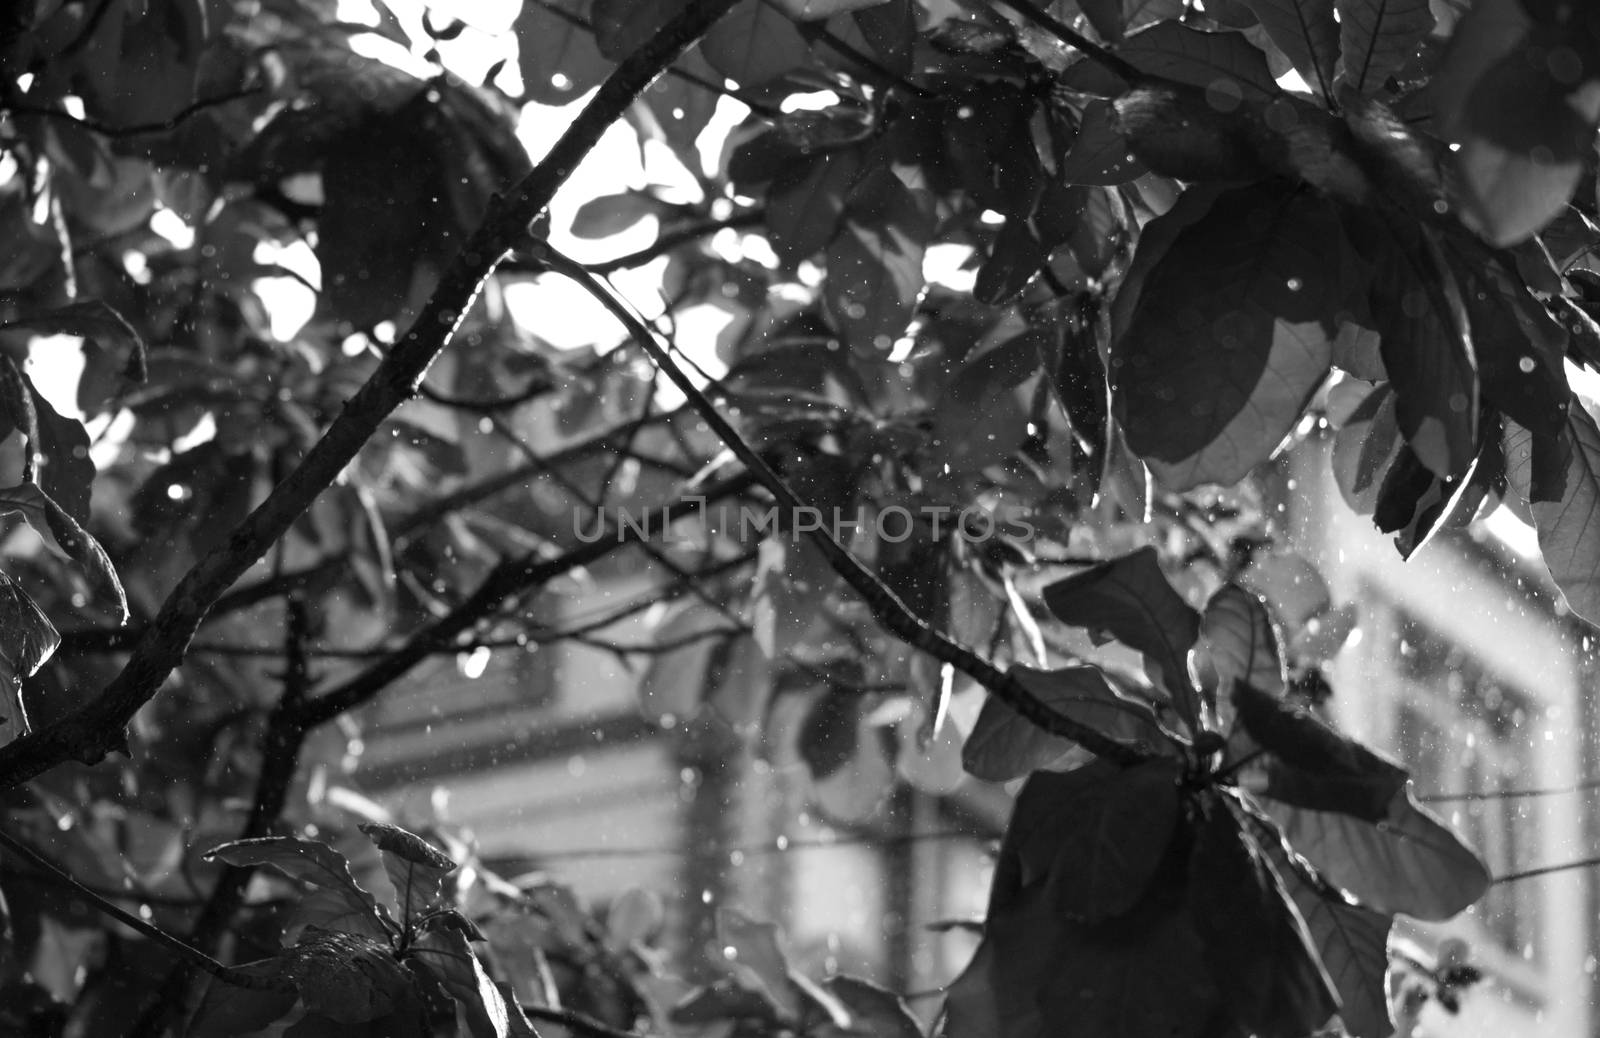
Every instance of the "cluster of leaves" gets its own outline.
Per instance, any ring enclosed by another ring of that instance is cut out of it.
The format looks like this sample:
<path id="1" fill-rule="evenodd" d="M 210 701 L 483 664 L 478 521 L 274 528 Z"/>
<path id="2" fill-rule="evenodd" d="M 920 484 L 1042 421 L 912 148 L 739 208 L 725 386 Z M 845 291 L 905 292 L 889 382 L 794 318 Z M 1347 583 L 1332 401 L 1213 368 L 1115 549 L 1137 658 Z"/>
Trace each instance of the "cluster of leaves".
<path id="1" fill-rule="evenodd" d="M 256 1034 L 343 1035 L 354 1027 L 369 1034 L 506 1038 L 536 1034 L 528 1014 L 604 1034 L 609 1017 L 630 1028 L 642 1017 L 660 1034 L 703 1034 L 711 1024 L 730 1034 L 790 1033 L 825 1038 L 865 1033 L 883 1038 L 912 1038 L 922 1032 L 900 999 L 864 980 L 840 975 L 818 985 L 787 965 L 776 927 L 727 908 L 718 910 L 716 938 L 726 976 L 704 985 L 691 985 L 662 972 L 661 952 L 651 946 L 663 923 L 660 900 L 637 890 L 614 901 L 601 928 L 584 913 L 568 891 L 540 880 L 522 889 L 480 869 L 461 870 L 453 859 L 414 833 L 381 821 L 359 826 L 379 852 L 393 900 L 380 899 L 360 883 L 350 861 L 330 844 L 318 840 L 278 837 L 228 842 L 207 855 L 235 865 L 268 866 L 305 890 L 282 920 L 282 951 L 235 968 L 259 986 L 241 987 L 227 978 L 214 980 L 186 1026 L 189 1036 L 235 1038 Z M 604 985 L 590 978 L 576 991 L 556 979 L 561 959 L 576 960 L 591 974 L 598 964 L 616 986 L 611 998 L 596 1004 Z M 575 1000 L 599 1010 L 600 1018 L 565 1007 Z"/>
<path id="2" fill-rule="evenodd" d="M 1274 625 L 1262 600 L 1234 585 L 1224 586 L 1196 613 L 1168 584 L 1148 549 L 1096 567 L 1047 587 L 1045 597 L 1062 622 L 1099 628 L 1148 659 L 1151 685 L 1134 688 L 1091 666 L 1027 673 L 1025 683 L 1052 708 L 1128 748 L 1132 766 L 1089 758 L 990 704 L 967 745 L 979 772 L 1000 780 L 1026 777 L 1000 854 L 981 947 L 950 993 L 948 1035 L 1308 1035 L 1338 1020 L 1354 1038 L 1383 1038 L 1392 1032 L 1385 986 L 1388 935 L 1395 913 L 1439 921 L 1461 912 L 1485 892 L 1491 877 L 1477 856 L 1411 797 L 1405 769 L 1327 727 L 1287 679 Z M 1197 656 L 1215 683 L 1196 683 L 1186 662 Z"/>
<path id="3" fill-rule="evenodd" d="M 1533 521 L 1554 577 L 1579 615 L 1600 617 L 1593 513 L 1600 430 L 1568 388 L 1568 361 L 1600 368 L 1600 274 L 1592 160 L 1600 28 L 1585 6 L 1530 0 L 1265 0 L 964 3 L 744 0 L 624 115 L 638 140 L 664 146 L 699 192 L 649 186 L 582 205 L 572 230 L 597 238 L 654 219 L 670 311 L 711 306 L 730 318 L 713 346 L 727 373 L 711 387 L 747 436 L 821 514 L 865 515 L 850 547 L 920 620 L 1010 668 L 1018 687 L 1118 752 L 1097 759 L 992 699 L 961 721 L 979 686 L 892 640 L 811 545 L 780 530 L 748 553 L 738 531 L 713 521 L 693 544 L 641 546 L 654 598 L 671 596 L 644 686 L 647 713 L 675 719 L 706 712 L 808 766 L 823 810 L 846 820 L 872 813 L 898 780 L 942 793 L 965 779 L 1027 780 L 1004 847 L 986 944 L 951 1001 L 951 1034 L 1306 1033 L 1337 1013 L 1354 1035 L 1378 1034 L 1388 916 L 1447 917 L 1483 891 L 1483 866 L 1407 795 L 1405 773 L 1299 711 L 1348 628 L 1314 575 L 1270 552 L 1269 458 L 1315 414 L 1337 425 L 1333 467 L 1344 494 L 1410 551 L 1502 500 Z M 39 549 L 13 545 L 0 595 L 1 744 L 24 728 L 17 685 L 47 724 L 97 694 L 132 640 L 180 578 L 297 466 L 388 351 L 501 190 L 531 165 L 513 131 L 516 103 L 576 100 L 688 2 L 527 0 L 514 26 L 523 96 L 508 95 L 498 66 L 476 87 L 444 67 L 462 24 L 350 26 L 323 0 L 33 6 L 0 24 L 0 237 L 0 420 L 16 481 L 0 500 L 39 532 Z M 129 733 L 135 757 L 92 773 L 58 768 L 6 804 L 50 821 L 51 846 L 117 877 L 86 845 L 151 848 L 135 878 L 187 879 L 190 837 L 309 820 L 313 797 L 264 780 L 290 732 L 289 774 L 344 770 L 355 730 L 328 726 L 429 652 L 560 635 L 529 619 L 574 591 L 551 574 L 515 588 L 490 582 L 534 560 L 573 559 L 572 510 L 657 506 L 724 462 L 720 444 L 684 413 L 661 414 L 634 345 L 557 352 L 512 320 L 504 290 L 549 274 L 530 261 L 492 278 L 449 352 L 201 633 L 232 654 L 194 652 Z M 288 978 L 297 1012 L 497 1022 L 502 999 L 473 957 L 424 953 L 471 943 L 445 903 L 383 905 L 338 885 L 358 929 L 299 930 L 265 975 Z M 827 1029 L 867 1007 L 790 982 L 752 936 L 755 965 L 691 1003 L 750 1032 Z M 84 423 L 53 408 L 24 372 L 59 347 L 49 334 L 81 340 L 80 412 L 118 426 L 95 473 Z M 256 657 L 324 649 L 375 655 L 369 671 L 272 669 Z M 275 331 L 266 290 L 293 282 L 315 296 L 313 318 L 292 332 Z M 268 848 L 301 877 L 324 852 L 274 838 L 220 852 L 240 864 Z M 1243 578 L 1266 586 L 1276 568 L 1308 606 L 1274 594 L 1291 661 Z M 709 171 L 699 153 L 725 96 L 749 109 Z M 352 38 L 408 49 L 432 71 L 420 77 L 355 53 Z M 284 649 L 275 599 L 288 590 L 311 617 Z M 967 257 L 959 277 L 926 277 L 950 251 Z M 1142 544 L 1160 545 L 1177 593 Z M 250 1011 L 281 1015 L 285 990 Z M 1051 584 L 1085 559 L 1115 560 Z"/>

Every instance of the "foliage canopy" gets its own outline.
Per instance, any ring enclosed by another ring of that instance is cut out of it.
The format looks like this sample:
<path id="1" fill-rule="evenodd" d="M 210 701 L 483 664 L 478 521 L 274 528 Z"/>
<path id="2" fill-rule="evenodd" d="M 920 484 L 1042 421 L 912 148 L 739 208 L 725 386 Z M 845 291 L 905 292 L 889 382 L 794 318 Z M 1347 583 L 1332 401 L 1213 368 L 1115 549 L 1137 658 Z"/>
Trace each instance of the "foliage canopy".
<path id="1" fill-rule="evenodd" d="M 1502 504 L 1528 520 L 1570 611 L 1600 621 L 1600 431 L 1571 382 L 1600 363 L 1594 132 L 1600 115 L 1600 6 L 1532 0 L 527 0 L 504 33 L 381 1 L 364 24 L 328 0 L 16 3 L 0 20 L 0 320 L 1 510 L 17 519 L 0 576 L 0 772 L 13 925 L 3 943 L 10 1025 L 211 1033 L 528 1035 L 536 1018 L 583 1031 L 920 1034 L 896 996 L 848 976 L 817 984 L 788 967 L 772 928 L 727 910 L 706 919 L 731 961 L 671 998 L 649 944 L 660 906 L 632 902 L 599 930 L 556 885 L 515 886 L 380 819 L 338 848 L 303 834 L 349 832 L 352 813 L 327 798 L 365 708 L 426 658 L 587 638 L 661 600 L 646 648 L 641 710 L 807 769 L 819 809 L 845 821 L 871 814 L 896 782 L 945 793 L 963 778 L 1020 783 L 977 956 L 949 988 L 942 1028 L 952 1038 L 1391 1034 L 1386 942 L 1394 914 L 1444 920 L 1474 903 L 1491 881 L 1482 861 L 1411 796 L 1406 769 L 1324 724 L 1322 670 L 1350 629 L 1306 563 L 1276 551 L 1273 459 L 1288 443 L 1330 433 L 1339 490 L 1406 554 Z M 48 934 L 127 888 L 158 907 L 101 936 L 119 950 L 60 1006 L 31 975 Z M 662 179 L 559 209 L 585 155 L 617 123 Z M 620 330 L 559 350 L 524 301 L 555 281 L 588 292 Z M 588 569 L 645 574 L 638 599 L 585 626 L 550 622 Z M 550 245 L 552 198 L 578 239 L 656 232 L 641 252 L 581 265 Z M 517 132 L 519 106 L 574 104 L 598 86 L 570 127 L 529 154 Z M 451 48 L 479 35 L 514 58 L 462 78 Z M 298 891 L 287 913 L 245 893 L 262 866 Z M 624 298 L 606 277 L 647 268 L 664 303 Z M 694 339 L 678 319 L 717 312 L 721 331 Z M 778 526 L 751 538 L 740 515 L 771 506 Z M 1453 966 L 1433 977 L 1442 1002 L 1472 976 Z M 556 976 L 562 955 L 601 964 L 592 975 Z M 310 317 L 283 320 L 297 291 Z"/>

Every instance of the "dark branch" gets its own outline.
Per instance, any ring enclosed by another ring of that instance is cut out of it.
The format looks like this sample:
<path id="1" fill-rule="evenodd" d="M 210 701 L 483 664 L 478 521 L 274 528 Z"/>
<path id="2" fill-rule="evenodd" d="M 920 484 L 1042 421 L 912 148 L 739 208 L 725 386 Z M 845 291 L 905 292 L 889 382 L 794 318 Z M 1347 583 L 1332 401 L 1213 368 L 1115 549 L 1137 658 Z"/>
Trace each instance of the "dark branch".
<path id="1" fill-rule="evenodd" d="M 1034 697 L 1015 678 L 928 625 L 826 529 L 807 531 L 837 574 L 859 594 L 885 628 L 905 642 L 968 675 L 1025 718 L 1050 733 L 1071 739 L 1100 756 L 1127 764 L 1141 761 L 1143 755 L 1091 728 L 1054 711 Z M 774 496 L 779 507 L 798 517 L 808 507 L 687 376 L 657 340 L 654 333 L 627 306 L 585 268 L 545 245 L 542 258 L 554 269 L 572 279 L 605 306 L 685 396 L 693 408 L 746 467 L 751 476 Z"/>
<path id="2" fill-rule="evenodd" d="M 92 119 L 76 116 L 56 108 L 9 103 L 3 106 L 3 110 L 19 115 L 29 115 L 72 123 L 103 136 L 121 138 L 164 132 L 174 129 L 186 120 L 203 111 L 263 93 L 260 88 L 248 88 L 194 101 L 166 119 L 121 127 L 111 126 Z"/>

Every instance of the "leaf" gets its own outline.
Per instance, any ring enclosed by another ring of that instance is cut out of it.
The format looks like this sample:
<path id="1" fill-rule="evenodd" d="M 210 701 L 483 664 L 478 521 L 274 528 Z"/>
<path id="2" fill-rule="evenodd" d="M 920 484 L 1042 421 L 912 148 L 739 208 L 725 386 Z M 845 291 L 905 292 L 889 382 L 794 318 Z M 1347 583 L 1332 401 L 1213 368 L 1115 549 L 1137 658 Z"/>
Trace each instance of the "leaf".
<path id="1" fill-rule="evenodd" d="M 1484 862 L 1441 822 L 1412 799 L 1408 790 L 1396 795 L 1384 819 L 1374 824 L 1348 814 L 1297 807 L 1262 797 L 1260 802 L 1294 851 L 1307 859 L 1329 881 L 1375 911 L 1401 913 L 1429 921 L 1444 921 L 1466 909 L 1486 892 L 1492 879 Z"/>
<path id="2" fill-rule="evenodd" d="M 593 198 L 583 203 L 574 214 L 570 232 L 575 236 L 586 239 L 602 239 L 624 232 L 646 218 L 662 214 L 662 203 L 647 194 L 636 191 L 626 191 Z"/>
<path id="3" fill-rule="evenodd" d="M 443 885 L 446 877 L 459 867 L 456 862 L 421 838 L 397 826 L 381 822 L 366 822 L 358 827 L 379 849 L 385 871 L 398 893 L 401 927 L 408 930 L 424 914 L 445 904 Z"/>
<path id="4" fill-rule="evenodd" d="M 1388 1038 L 1392 1034 L 1384 979 L 1389 966 L 1388 938 L 1394 922 L 1393 916 L 1350 902 L 1337 890 L 1322 883 L 1303 862 L 1290 860 L 1288 851 L 1275 831 L 1258 835 L 1258 844 L 1274 867 L 1284 889 L 1297 908 L 1328 977 L 1332 980 L 1340 1002 L 1339 1016 L 1351 1038 Z"/>
<path id="5" fill-rule="evenodd" d="M 795 264 L 825 248 L 834 237 L 850 190 L 861 170 L 861 155 L 856 149 L 844 148 L 819 153 L 807 160 L 792 163 L 777 176 L 768 192 L 766 220 L 773 249 L 786 263 Z"/>
<path id="6" fill-rule="evenodd" d="M 55 652 L 60 643 L 60 634 L 21 586 L 0 571 L 0 743 L 8 743 L 31 730 L 20 696 L 22 679 L 32 676 Z"/>
<path id="7" fill-rule="evenodd" d="M 701 704 L 710 667 L 720 640 L 705 634 L 710 631 L 726 630 L 730 636 L 738 632 L 721 613 L 695 598 L 688 597 L 670 606 L 667 618 L 657 625 L 652 636 L 659 647 L 672 647 L 654 654 L 639 685 L 640 709 L 646 716 L 658 721 L 691 717 Z"/>
<path id="8" fill-rule="evenodd" d="M 1050 611 L 1059 619 L 1071 625 L 1109 632 L 1113 637 L 1150 658 L 1162 674 L 1165 689 L 1191 730 L 1198 731 L 1196 698 L 1188 677 L 1187 654 L 1199 638 L 1200 616 L 1175 591 L 1162 572 L 1155 549 L 1147 547 L 1091 567 L 1044 588 L 1043 597 Z"/>
<path id="9" fill-rule="evenodd" d="M 96 470 L 89 451 L 90 445 L 88 434 L 79 420 L 61 416 L 24 374 L 24 381 L 37 414 L 40 434 L 37 450 L 42 457 L 40 468 L 40 482 L 44 493 L 82 526 L 89 521 L 91 490 Z"/>
<path id="10" fill-rule="evenodd" d="M 1338 25 L 1334 16 L 1334 0 L 1243 0 L 1244 4 L 1255 14 L 1271 39 L 1285 54 L 1310 87 L 1325 97 L 1331 96 L 1340 46 Z"/>
<path id="11" fill-rule="evenodd" d="M 873 1038 L 922 1038 L 922 1028 L 901 997 L 866 980 L 848 975 L 837 975 L 825 981 L 827 990 L 848 1008 L 851 1018 L 850 1031 Z"/>
<path id="12" fill-rule="evenodd" d="M 1529 500 L 1544 562 L 1571 611 L 1592 624 L 1600 623 L 1600 541 L 1594 537 L 1595 524 L 1600 517 L 1600 427 L 1576 398 L 1569 404 L 1566 435 L 1567 448 L 1558 459 L 1565 480 L 1559 500 L 1539 500 L 1532 486 L 1542 450 L 1550 450 L 1526 430 L 1508 421 L 1504 440 L 1508 483 L 1523 500 Z"/>
<path id="13" fill-rule="evenodd" d="M 1051 671 L 1013 665 L 1007 673 L 1050 710 L 1148 754 L 1172 752 L 1172 744 L 1148 705 L 1117 693 L 1099 669 L 1088 665 Z M 997 697 L 988 696 L 962 749 L 962 764 L 971 775 L 988 781 L 1003 782 L 1019 778 L 1055 762 L 1073 748 L 1073 742 L 1047 732 L 1021 716 Z"/>
<path id="14" fill-rule="evenodd" d="M 1338 733 L 1305 708 L 1293 706 L 1285 700 L 1245 684 L 1234 685 L 1233 701 L 1239 724 L 1266 751 L 1264 795 L 1301 807 L 1346 813 L 1376 823 L 1387 817 L 1395 797 L 1402 795 L 1410 776 L 1406 771 L 1361 744 Z"/>
<path id="15" fill-rule="evenodd" d="M 1471 330 L 1482 394 L 1487 401 L 1520 424 L 1543 435 L 1557 435 L 1564 428 L 1570 394 L 1564 366 L 1567 335 L 1529 291 L 1516 271 L 1505 259 L 1462 234 L 1446 236 L 1439 244 L 1446 264 L 1459 283 Z"/>
<path id="16" fill-rule="evenodd" d="M 1423 464 L 1440 478 L 1463 474 L 1475 455 L 1479 383 L 1468 321 L 1462 295 L 1453 275 L 1445 268 L 1429 232 L 1400 221 L 1372 219 L 1361 232 L 1360 249 L 1375 262 L 1370 301 L 1385 367 L 1396 395 L 1396 417 L 1402 433 Z"/>
<path id="17" fill-rule="evenodd" d="M 653 891 L 635 887 L 625 891 L 612 902 L 606 916 L 608 938 L 613 947 L 621 950 L 648 941 L 665 923 L 665 905 L 660 895 Z"/>
<path id="18" fill-rule="evenodd" d="M 933 223 L 909 190 L 886 169 L 870 173 L 857 187 L 849 203 L 844 223 L 827 252 L 827 278 L 822 289 L 827 309 L 842 336 L 856 354 L 869 357 L 888 353 L 895 341 L 904 335 L 925 284 L 921 267 Z"/>
<path id="19" fill-rule="evenodd" d="M 996 238 L 989 256 L 977 273 L 973 291 L 974 298 L 986 305 L 994 306 L 1009 301 L 1023 290 L 1048 257 L 1047 251 L 1024 220 L 1008 219 Z"/>
<path id="20" fill-rule="evenodd" d="M 1159 479 L 1176 490 L 1208 483 L 1232 484 L 1269 456 L 1293 426 L 1329 371 L 1340 285 L 1337 220 L 1330 202 L 1288 184 L 1275 182 L 1223 193 L 1205 214 L 1181 230 L 1146 278 L 1141 290 L 1162 304 L 1134 308 L 1112 350 L 1113 405 L 1132 449 L 1148 463 Z"/>
<path id="21" fill-rule="evenodd" d="M 120 580 L 101 544 L 33 483 L 24 483 L 13 487 L 0 489 L 0 515 L 18 512 L 40 536 L 47 549 L 59 557 L 77 563 L 87 574 L 90 585 L 117 608 L 117 622 L 122 623 L 128 619 L 127 599 Z"/>
<path id="22" fill-rule="evenodd" d="M 1285 685 L 1285 676 L 1277 634 L 1266 606 L 1259 597 L 1231 582 L 1218 590 L 1208 602 L 1202 614 L 1200 640 L 1218 677 L 1218 688 L 1226 690 L 1234 683 L 1242 683 L 1274 696 L 1282 696 Z"/>
<path id="23" fill-rule="evenodd" d="M 1043 883 L 1052 888 L 1052 908 L 1075 920 L 1094 922 L 1118 917 L 1130 912 L 1143 896 L 1160 866 L 1177 827 L 1180 803 L 1178 783 L 1182 765 L 1172 760 L 1156 760 L 1125 769 L 1097 762 L 1068 773 L 1041 771 L 1031 775 L 1018 797 L 1009 826 L 1015 833 L 1014 844 L 1020 867 L 1020 882 L 1024 888 Z"/>
<path id="24" fill-rule="evenodd" d="M 311 925 L 300 940 L 280 955 L 284 974 L 297 986 L 301 1000 L 311 1012 L 345 1023 L 362 1023 L 388 1015 L 411 987 L 409 975 L 395 959 L 387 942 L 352 933 L 326 930 Z"/>
<path id="25" fill-rule="evenodd" d="M 883 6 L 889 0 L 770 0 L 775 6 L 796 20 L 822 20 L 838 14 L 854 11 L 859 12 Z"/>
<path id="26" fill-rule="evenodd" d="M 1232 108 L 1244 99 L 1268 101 L 1282 94 L 1269 69 L 1264 54 L 1242 34 L 1233 32 L 1210 32 L 1194 29 L 1175 21 L 1164 21 L 1126 38 L 1114 51 L 1144 74 L 1197 87 Z M 1106 98 L 1122 94 L 1131 85 L 1099 63 L 1086 59 L 1069 67 L 1059 78 L 1060 84 L 1069 89 Z"/>
<path id="27" fill-rule="evenodd" d="M 7 322 L 2 327 L 27 327 L 48 335 L 73 335 L 90 341 L 98 347 L 111 350 L 126 357 L 123 367 L 124 378 L 141 384 L 147 377 L 147 352 L 144 342 L 132 325 L 113 308 L 101 300 L 87 300 L 47 311 L 31 313 Z"/>
<path id="28" fill-rule="evenodd" d="M 293 837 L 269 837 L 235 841 L 218 846 L 205 854 L 206 860 L 219 860 L 238 867 L 270 866 L 289 878 L 312 884 L 326 894 L 312 914 L 304 901 L 300 906 L 301 925 L 309 930 L 333 928 L 349 934 L 387 940 L 389 932 L 379 906 L 371 894 L 357 883 L 344 856 L 324 843 Z"/>
<path id="29" fill-rule="evenodd" d="M 762 0 L 742 0 L 707 32 L 700 44 L 700 51 L 712 68 L 743 86 L 758 85 L 783 76 L 810 62 L 810 48 L 792 20 Z"/>
<path id="30" fill-rule="evenodd" d="M 723 950 L 726 961 L 739 977 L 767 995 L 775 1006 L 792 1018 L 798 1013 L 799 1003 L 790 982 L 790 971 L 787 959 L 779 944 L 777 926 L 771 923 L 755 920 L 734 909 L 724 907 L 717 910 L 716 919 L 717 943 Z"/>
<path id="31" fill-rule="evenodd" d="M 1242 828 L 1225 796 L 1212 791 L 1199 800 L 1201 810 L 1189 863 L 1189 903 L 1197 932 L 1206 945 L 1206 963 L 1221 993 L 1241 1024 L 1255 1033 L 1270 1035 L 1307 1035 L 1324 1027 L 1338 1007 L 1337 997 L 1314 952 L 1309 934 L 1257 844 Z"/>
<path id="32" fill-rule="evenodd" d="M 203 996 L 183 1032 L 188 1038 L 232 1038 L 262 1030 L 287 1015 L 297 1001 L 295 992 L 270 989 L 241 988 L 211 977 L 207 982 Z M 235 970 L 257 977 L 276 977 L 282 974 L 283 962 L 275 957 L 235 966 Z"/>
<path id="33" fill-rule="evenodd" d="M 1363 94 L 1374 94 L 1383 89 L 1388 78 L 1410 60 L 1417 48 L 1434 27 L 1434 18 L 1427 0 L 1335 0 L 1340 29 L 1341 69 L 1339 79 Z"/>
<path id="34" fill-rule="evenodd" d="M 1115 185 L 1134 180 L 1146 172 L 1143 166 L 1129 154 L 1127 142 L 1112 124 L 1110 104 L 1103 100 L 1095 100 L 1086 105 L 1074 141 L 1057 167 L 1057 175 L 1061 182 L 1068 184 L 1095 185 Z"/>
<path id="35" fill-rule="evenodd" d="M 798 740 L 798 753 L 816 779 L 825 779 L 849 765 L 857 753 L 863 696 L 852 689 L 836 686 L 829 686 L 812 705 L 802 724 Z"/>
<path id="36" fill-rule="evenodd" d="M 886 67 L 901 75 L 910 73 L 913 66 L 913 57 L 917 36 L 918 5 L 912 0 L 858 0 L 854 4 L 855 9 L 854 20 L 856 26 Z M 790 9 L 791 17 L 802 18 Z"/>
<path id="37" fill-rule="evenodd" d="M 409 950 L 410 956 L 435 976 L 464 1013 L 470 1038 L 507 1038 L 511 1033 L 511 1011 L 500 991 L 495 985 L 472 950 L 466 937 L 455 930 L 431 930 L 417 939 Z"/>
<path id="38" fill-rule="evenodd" d="M 1357 514 L 1370 515 L 1375 510 L 1384 474 L 1390 470 L 1404 442 L 1400 434 L 1395 412 L 1394 393 L 1386 383 L 1373 387 L 1336 433 L 1332 462 L 1335 479 L 1346 502 Z"/>
<path id="39" fill-rule="evenodd" d="M 590 17 L 599 51 L 608 59 L 619 61 L 636 51 L 671 19 L 687 6 L 688 0 L 593 0 Z"/>

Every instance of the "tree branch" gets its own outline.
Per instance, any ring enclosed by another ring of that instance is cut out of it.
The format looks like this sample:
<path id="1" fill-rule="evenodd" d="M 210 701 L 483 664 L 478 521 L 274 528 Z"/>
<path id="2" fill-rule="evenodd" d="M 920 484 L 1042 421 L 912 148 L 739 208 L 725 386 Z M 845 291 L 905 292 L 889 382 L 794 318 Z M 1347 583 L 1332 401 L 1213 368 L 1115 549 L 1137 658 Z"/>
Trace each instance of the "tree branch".
<path id="1" fill-rule="evenodd" d="M 417 664 L 487 617 L 507 599 L 599 559 L 614 550 L 642 538 L 641 527 L 624 524 L 620 529 L 552 558 L 530 555 L 502 562 L 491 570 L 475 591 L 446 615 L 413 635 L 403 646 L 339 685 L 303 703 L 295 713 L 308 730 L 366 702 Z M 702 494 L 683 498 L 662 510 L 664 514 L 681 507 L 687 515 L 711 503 L 738 494 L 756 482 L 749 475 L 739 475 L 704 490 Z"/>
<path id="2" fill-rule="evenodd" d="M 69 759 L 95 764 L 111 751 L 127 751 L 126 725 L 182 660 L 186 646 L 217 599 L 268 549 L 333 481 L 393 410 L 412 396 L 433 360 L 447 346 L 487 279 L 504 255 L 526 239 L 530 224 L 546 209 L 555 193 L 602 136 L 656 77 L 735 4 L 736 0 L 694 0 L 616 69 L 546 156 L 505 198 L 493 198 L 481 227 L 472 234 L 405 335 L 352 398 L 303 460 L 231 534 L 225 544 L 195 565 L 166 599 L 149 630 L 140 640 L 122 671 L 95 699 L 56 722 L 0 747 L 0 789 L 11 788 Z"/>
<path id="3" fill-rule="evenodd" d="M 1097 755 L 1126 764 L 1142 761 L 1144 755 L 1047 707 L 1008 674 L 927 624 L 825 528 L 807 531 L 837 574 L 859 594 L 885 628 L 905 642 L 971 677 L 1015 711 L 1045 731 L 1071 739 Z M 584 288 L 613 315 L 685 396 L 693 408 L 746 467 L 752 478 L 772 494 L 781 508 L 798 518 L 808 506 L 739 433 L 674 361 L 645 324 L 598 279 L 585 268 L 544 244 L 540 256 L 552 268 Z"/>
<path id="4" fill-rule="evenodd" d="M 1015 11 L 1025 19 L 1039 26 L 1059 39 L 1082 52 L 1089 58 L 1133 84 L 1148 82 L 1151 78 L 1124 59 L 1082 35 L 1048 13 L 1030 0 L 996 0 L 1002 5 Z"/>

